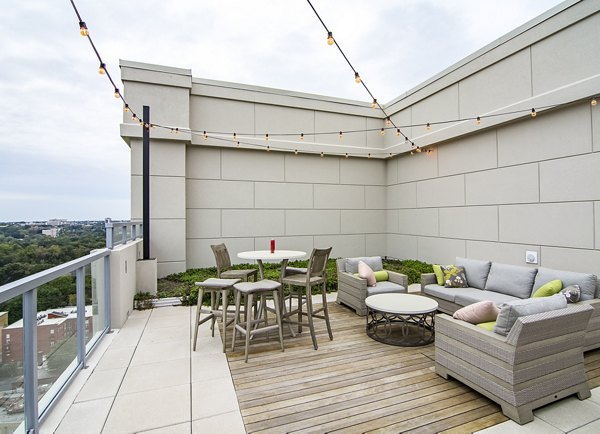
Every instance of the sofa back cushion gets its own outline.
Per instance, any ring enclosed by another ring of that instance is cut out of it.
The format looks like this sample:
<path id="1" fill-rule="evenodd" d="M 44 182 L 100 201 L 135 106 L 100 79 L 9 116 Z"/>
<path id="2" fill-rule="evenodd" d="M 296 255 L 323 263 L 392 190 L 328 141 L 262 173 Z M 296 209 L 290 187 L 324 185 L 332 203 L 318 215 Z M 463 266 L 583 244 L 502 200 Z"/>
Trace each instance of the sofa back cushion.
<path id="1" fill-rule="evenodd" d="M 485 285 L 485 289 L 491 291 L 498 292 L 514 296 L 522 299 L 531 297 L 533 285 L 537 271 L 538 269 L 498 263 L 492 263 L 488 277 Z"/>
<path id="2" fill-rule="evenodd" d="M 561 280 L 564 288 L 571 285 L 579 285 L 581 293 L 580 300 L 589 300 L 595 298 L 597 281 L 597 277 L 592 274 L 563 271 L 540 267 L 535 278 L 533 289 L 534 291 L 546 283 L 553 280 Z"/>
<path id="3" fill-rule="evenodd" d="M 561 293 L 548 297 L 526 299 L 513 301 L 503 304 L 500 308 L 500 312 L 496 320 L 494 331 L 499 334 L 506 336 L 518 318 L 521 317 L 550 311 L 560 309 L 567 307 L 567 302 L 565 297 Z"/>
<path id="4" fill-rule="evenodd" d="M 379 255 L 375 257 L 367 257 L 347 258 L 345 261 L 345 271 L 349 273 L 354 274 L 358 272 L 358 263 L 361 261 L 368 265 L 373 271 L 379 271 L 383 269 L 382 259 Z"/>
<path id="5" fill-rule="evenodd" d="M 491 265 L 490 261 L 479 260 L 457 257 L 455 264 L 464 268 L 467 281 L 470 287 L 481 289 L 484 289 Z"/>

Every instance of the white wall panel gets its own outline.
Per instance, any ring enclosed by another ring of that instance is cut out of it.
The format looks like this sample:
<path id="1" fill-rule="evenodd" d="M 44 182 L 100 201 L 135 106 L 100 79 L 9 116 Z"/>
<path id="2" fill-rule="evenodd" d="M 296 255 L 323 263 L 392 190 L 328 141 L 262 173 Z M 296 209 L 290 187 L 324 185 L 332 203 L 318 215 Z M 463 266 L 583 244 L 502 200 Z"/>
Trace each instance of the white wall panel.
<path id="1" fill-rule="evenodd" d="M 410 235 L 439 236 L 439 231 L 438 208 L 424 208 L 422 209 L 402 209 L 398 211 L 399 226 L 397 232 L 401 234 Z"/>
<path id="2" fill-rule="evenodd" d="M 365 186 L 365 207 L 368 209 L 386 209 L 387 205 L 386 201 L 387 187 L 381 186 Z"/>
<path id="3" fill-rule="evenodd" d="M 446 176 L 488 169 L 497 167 L 496 131 L 492 130 L 442 145 L 437 148 L 437 155 L 439 167 L 439 176 Z"/>
<path id="4" fill-rule="evenodd" d="M 272 209 L 281 208 L 313 208 L 313 186 L 309 184 L 261 182 L 255 182 L 255 208 L 268 208 Z"/>
<path id="5" fill-rule="evenodd" d="M 466 184 L 466 205 L 509 204 L 539 202 L 539 188 L 538 165 L 537 163 L 523 165 L 466 174 L 465 180 Z"/>
<path id="6" fill-rule="evenodd" d="M 417 182 L 417 208 L 429 207 L 460 206 L 465 205 L 465 191 L 464 174 Z"/>
<path id="7" fill-rule="evenodd" d="M 495 206 L 479 206 L 477 207 L 466 207 L 444 208 L 439 209 L 439 216 L 440 224 L 439 235 L 448 238 L 455 238 L 498 241 L 498 208 Z"/>
<path id="8" fill-rule="evenodd" d="M 188 239 L 195 238 L 216 238 L 221 237 L 221 209 L 188 209 L 186 215 L 186 235 Z"/>
<path id="9" fill-rule="evenodd" d="M 387 234 L 366 234 L 366 256 L 386 256 L 387 248 Z"/>
<path id="10" fill-rule="evenodd" d="M 399 183 L 403 183 L 420 180 L 434 178 L 438 176 L 438 161 L 435 155 L 424 153 L 415 153 L 413 155 L 405 154 L 401 157 L 398 158 L 398 168 L 397 178 Z"/>
<path id="11" fill-rule="evenodd" d="M 285 210 L 286 235 L 309 235 L 332 234 L 340 234 L 340 210 Z"/>
<path id="12" fill-rule="evenodd" d="M 330 257 L 333 258 L 342 258 L 362 256 L 366 256 L 366 243 L 364 234 L 358 235 L 319 235 L 314 237 L 314 243 L 316 248 L 324 248 L 333 247 Z"/>
<path id="13" fill-rule="evenodd" d="M 595 153 L 572 157 L 547 161 L 540 163 L 540 201 L 545 202 L 575 201 L 588 200 L 600 200 L 600 181 L 599 177 L 600 169 L 600 153 Z"/>
<path id="14" fill-rule="evenodd" d="M 600 251 L 596 250 L 574 249 L 569 249 L 554 247 L 546 247 L 542 246 L 542 266 L 549 268 L 578 272 L 595 274 L 597 277 L 600 276 Z"/>
<path id="15" fill-rule="evenodd" d="M 493 242 L 466 240 L 466 256 L 469 258 L 493 261 L 508 264 L 523 266 L 527 266 L 535 268 L 540 264 L 526 264 L 525 259 L 526 251 L 534 251 L 538 253 L 538 261 L 541 261 L 541 249 L 539 245 L 516 244 Z"/>
<path id="16" fill-rule="evenodd" d="M 254 151 L 250 151 L 239 149 L 222 149 L 222 179 L 239 180 L 266 181 L 284 181 L 284 154 L 280 152 Z"/>
<path id="17" fill-rule="evenodd" d="M 388 208 L 394 209 L 395 208 L 416 208 L 417 204 L 417 183 L 408 183 L 404 184 L 398 184 L 387 187 L 387 196 Z"/>
<path id="18" fill-rule="evenodd" d="M 285 181 L 290 182 L 323 183 L 336 184 L 340 182 L 340 158 L 323 157 L 308 155 L 295 155 L 285 154 Z"/>
<path id="19" fill-rule="evenodd" d="M 365 207 L 365 187 L 352 185 L 338 185 L 316 184 L 314 187 L 314 208 L 319 209 L 361 209 Z"/>
<path id="20" fill-rule="evenodd" d="M 529 205 L 504 205 L 499 207 L 499 237 L 501 242 L 523 243 L 565 247 L 584 248 L 594 248 L 594 235 L 593 206 L 592 202 L 573 202 L 569 203 L 535 204 Z"/>
<path id="21" fill-rule="evenodd" d="M 385 171 L 386 165 L 385 160 L 379 160 L 363 158 L 340 158 L 340 184 L 347 184 L 370 185 L 386 185 L 386 175 Z"/>
<path id="22" fill-rule="evenodd" d="M 186 183 L 187 193 L 187 208 L 252 208 L 254 205 L 254 182 L 242 181 L 195 180 L 189 178 Z"/>
<path id="23" fill-rule="evenodd" d="M 223 237 L 250 237 L 261 236 L 274 237 L 284 235 L 285 231 L 284 210 L 258 210 L 250 209 L 246 210 L 228 209 L 222 209 L 222 233 Z"/>
<path id="24" fill-rule="evenodd" d="M 221 179 L 221 150 L 218 148 L 213 148 L 191 145 L 187 147 L 186 154 L 186 177 L 189 179 Z"/>
<path id="25" fill-rule="evenodd" d="M 346 233 L 350 234 L 361 233 L 365 234 L 374 233 L 383 233 L 385 230 L 385 210 L 341 210 L 341 233 Z"/>
<path id="26" fill-rule="evenodd" d="M 387 256 L 400 259 L 413 259 L 418 258 L 418 242 L 416 236 L 412 236 L 393 234 L 389 234 L 387 242 Z"/>
<path id="27" fill-rule="evenodd" d="M 456 256 L 466 257 L 466 241 L 462 240 L 430 237 L 418 237 L 418 258 L 419 260 L 434 264 L 454 264 Z"/>

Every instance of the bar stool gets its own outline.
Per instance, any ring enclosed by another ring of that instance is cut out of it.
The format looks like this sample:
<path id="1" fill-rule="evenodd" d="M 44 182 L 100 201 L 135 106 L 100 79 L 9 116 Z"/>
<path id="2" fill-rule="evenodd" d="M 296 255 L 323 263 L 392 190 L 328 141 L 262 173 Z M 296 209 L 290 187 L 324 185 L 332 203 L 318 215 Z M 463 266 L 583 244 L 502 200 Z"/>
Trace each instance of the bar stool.
<path id="1" fill-rule="evenodd" d="M 222 336 L 223 344 L 223 352 L 226 352 L 226 328 L 234 319 L 228 321 L 227 316 L 228 300 L 229 290 L 242 279 L 231 279 L 209 278 L 201 282 L 194 283 L 199 287 L 195 327 L 194 338 L 193 351 L 196 351 L 197 336 L 199 326 L 210 319 L 211 325 L 212 337 L 214 337 L 214 327 L 217 316 L 221 318 L 223 332 Z M 209 309 L 202 309 L 202 304 L 205 291 L 211 292 L 211 305 Z M 221 299 L 222 309 L 219 311 L 219 295 Z M 209 314 L 200 320 L 201 313 Z"/>
<path id="2" fill-rule="evenodd" d="M 282 285 L 278 282 L 264 279 L 257 282 L 245 282 L 237 283 L 233 286 L 236 290 L 234 325 L 232 344 L 232 350 L 235 349 L 236 337 L 238 332 L 242 333 L 245 337 L 245 361 L 247 364 L 250 339 L 256 334 L 263 333 L 267 333 L 267 339 L 269 332 L 277 328 L 279 333 L 279 337 L 282 353 L 284 350 L 282 324 L 279 293 Z M 266 304 L 266 295 L 271 295 L 274 301 L 274 305 L 277 325 L 269 325 L 267 317 L 268 311 Z M 245 322 L 240 323 L 240 312 L 241 300 L 242 294 L 244 297 L 244 304 L 246 307 Z M 250 306 L 253 306 L 254 296 L 260 297 L 260 305 L 253 316 Z"/>

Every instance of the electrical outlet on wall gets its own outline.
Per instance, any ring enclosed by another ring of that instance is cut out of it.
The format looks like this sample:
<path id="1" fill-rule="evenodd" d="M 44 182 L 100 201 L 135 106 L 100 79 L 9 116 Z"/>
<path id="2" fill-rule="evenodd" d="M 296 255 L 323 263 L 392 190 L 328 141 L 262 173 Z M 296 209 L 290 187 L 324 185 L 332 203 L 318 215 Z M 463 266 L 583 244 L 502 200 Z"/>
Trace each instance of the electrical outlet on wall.
<path id="1" fill-rule="evenodd" d="M 536 251 L 526 251 L 525 258 L 525 262 L 529 264 L 538 264 L 538 252 Z"/>

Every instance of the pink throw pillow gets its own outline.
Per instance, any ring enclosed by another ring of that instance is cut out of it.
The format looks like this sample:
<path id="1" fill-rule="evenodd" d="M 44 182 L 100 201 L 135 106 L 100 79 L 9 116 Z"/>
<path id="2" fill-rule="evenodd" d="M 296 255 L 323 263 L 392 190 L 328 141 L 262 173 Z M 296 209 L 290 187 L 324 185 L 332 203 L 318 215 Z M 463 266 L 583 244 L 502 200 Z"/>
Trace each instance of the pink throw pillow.
<path id="1" fill-rule="evenodd" d="M 476 303 L 466 306 L 458 310 L 453 314 L 453 318 L 471 323 L 472 324 L 478 324 L 488 322 L 496 321 L 498 315 L 501 310 L 491 301 L 481 301 Z"/>
<path id="2" fill-rule="evenodd" d="M 373 271 L 365 262 L 361 261 L 359 261 L 358 266 L 358 271 L 359 277 L 363 278 L 367 280 L 367 286 L 373 287 L 376 286 L 376 279 Z"/>

